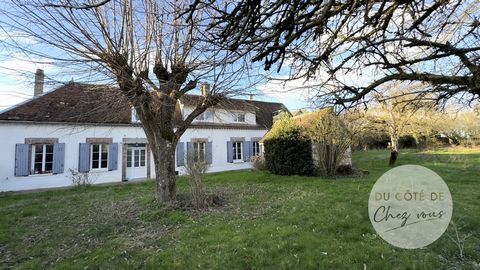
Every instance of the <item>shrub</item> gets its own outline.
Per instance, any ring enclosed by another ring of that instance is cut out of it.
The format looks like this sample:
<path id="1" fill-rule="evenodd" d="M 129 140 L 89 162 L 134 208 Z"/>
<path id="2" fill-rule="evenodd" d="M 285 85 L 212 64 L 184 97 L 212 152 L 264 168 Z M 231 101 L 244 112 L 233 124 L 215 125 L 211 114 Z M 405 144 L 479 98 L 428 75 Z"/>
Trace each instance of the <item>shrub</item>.
<path id="1" fill-rule="evenodd" d="M 68 177 L 70 178 L 73 185 L 79 187 L 83 186 L 84 187 L 92 185 L 95 181 L 96 179 L 96 175 L 94 175 L 88 172 L 79 172 L 69 167 L 68 172 Z"/>
<path id="2" fill-rule="evenodd" d="M 194 161 L 193 153 L 187 153 L 187 160 L 184 166 L 187 174 L 188 182 L 190 186 L 192 198 L 192 204 L 194 208 L 199 209 L 207 208 L 209 204 L 207 199 L 208 197 L 205 191 L 204 183 L 203 179 L 204 175 L 207 171 L 209 166 L 206 162 Z"/>
<path id="3" fill-rule="evenodd" d="M 311 114 L 310 115 L 310 119 L 305 119 L 301 122 L 306 126 L 306 132 L 315 144 L 314 151 L 315 156 L 314 160 L 319 174 L 326 176 L 333 176 L 337 173 L 337 169 L 346 158 L 346 153 L 351 143 L 351 139 L 352 137 L 347 126 L 347 121 L 337 115 L 330 109 L 323 109 Z"/>
<path id="4" fill-rule="evenodd" d="M 411 135 L 404 135 L 399 138 L 399 144 L 401 148 L 416 148 L 418 144 L 417 145 L 417 141 L 415 137 Z"/>
<path id="5" fill-rule="evenodd" d="M 339 175 L 351 175 L 355 173 L 355 172 L 354 168 L 350 165 L 346 164 L 342 165 L 339 165 L 336 169 L 336 173 Z"/>
<path id="6" fill-rule="evenodd" d="M 252 156 L 250 159 L 251 162 L 254 169 L 259 170 L 265 170 L 266 168 L 265 164 L 265 160 L 263 156 L 259 155 L 255 156 Z"/>
<path id="7" fill-rule="evenodd" d="M 312 157 L 312 148 L 310 139 L 304 136 L 301 128 L 294 123 L 290 117 L 283 117 L 276 121 L 270 133 L 269 132 L 264 140 L 265 154 L 265 164 L 267 169 L 274 174 L 285 175 L 310 175 L 314 173 L 314 169 Z"/>

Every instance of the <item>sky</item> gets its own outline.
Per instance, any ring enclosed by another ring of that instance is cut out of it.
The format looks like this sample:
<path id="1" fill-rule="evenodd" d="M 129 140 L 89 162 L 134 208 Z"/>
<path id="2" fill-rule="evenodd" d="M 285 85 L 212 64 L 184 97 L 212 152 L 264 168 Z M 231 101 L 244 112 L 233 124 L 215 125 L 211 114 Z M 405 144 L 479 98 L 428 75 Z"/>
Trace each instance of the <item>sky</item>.
<path id="1" fill-rule="evenodd" d="M 0 111 L 8 108 L 33 97 L 34 79 L 34 74 L 37 68 L 45 69 L 45 75 L 49 76 L 49 71 L 53 71 L 54 68 L 47 65 L 41 65 L 29 62 L 23 59 L 12 59 L 8 60 L 0 60 Z M 303 108 L 309 107 L 307 90 L 296 89 L 304 83 L 300 82 L 290 82 L 286 84 L 271 81 L 257 86 L 253 99 L 258 100 L 276 102 L 281 102 L 291 111 L 297 110 Z M 44 91 L 50 91 L 55 89 L 58 85 L 52 85 L 46 84 Z M 75 77 L 71 78 L 75 81 Z"/>
<path id="2" fill-rule="evenodd" d="M 58 83 L 54 85 L 47 83 L 51 81 L 61 81 L 66 82 L 71 80 L 76 81 L 85 81 L 85 79 L 57 66 L 50 64 L 48 60 L 39 58 L 27 53 L 15 52 L 4 46 L 2 46 L 3 42 L 10 42 L 12 36 L 19 45 L 27 47 L 36 45 L 34 41 L 21 35 L 20 33 L 9 33 L 8 35 L 0 28 L 0 111 L 4 110 L 28 99 L 33 97 L 34 79 L 34 75 L 37 69 L 43 69 L 47 78 L 44 92 L 53 90 L 59 86 Z M 277 81 L 268 81 L 257 84 L 255 91 L 251 91 L 254 95 L 255 100 L 278 102 L 283 103 L 289 110 L 293 111 L 304 108 L 309 107 L 308 98 L 308 89 L 297 89 L 300 87 L 305 87 L 309 85 L 303 81 L 298 80 L 285 83 Z M 284 71 L 276 77 L 286 78 Z"/>

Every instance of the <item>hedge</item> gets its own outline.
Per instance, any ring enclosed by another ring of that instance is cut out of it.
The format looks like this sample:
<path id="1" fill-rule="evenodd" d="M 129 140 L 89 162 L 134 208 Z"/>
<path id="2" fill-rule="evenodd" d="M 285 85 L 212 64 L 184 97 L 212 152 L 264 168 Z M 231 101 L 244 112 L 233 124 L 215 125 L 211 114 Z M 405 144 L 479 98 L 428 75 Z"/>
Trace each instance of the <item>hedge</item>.
<path id="1" fill-rule="evenodd" d="M 265 164 L 267 169 L 274 174 L 285 175 L 312 175 L 315 171 L 313 163 L 311 140 L 305 137 L 299 127 L 294 125 L 289 119 L 283 119 L 276 123 L 270 134 L 265 138 L 264 143 Z"/>

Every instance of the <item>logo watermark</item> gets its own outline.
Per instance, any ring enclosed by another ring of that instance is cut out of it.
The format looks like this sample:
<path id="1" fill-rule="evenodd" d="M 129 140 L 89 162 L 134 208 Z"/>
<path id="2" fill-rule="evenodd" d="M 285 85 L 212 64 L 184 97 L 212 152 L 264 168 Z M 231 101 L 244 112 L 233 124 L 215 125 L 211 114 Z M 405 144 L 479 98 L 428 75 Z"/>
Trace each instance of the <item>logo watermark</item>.
<path id="1" fill-rule="evenodd" d="M 422 166 L 414 165 L 403 165 L 389 170 L 378 179 L 371 191 L 368 204 L 370 220 L 378 235 L 391 244 L 400 248 L 411 249 L 424 247 L 434 242 L 444 233 L 448 226 L 452 216 L 453 207 L 452 198 L 448 187 L 440 176 L 431 170 Z"/>

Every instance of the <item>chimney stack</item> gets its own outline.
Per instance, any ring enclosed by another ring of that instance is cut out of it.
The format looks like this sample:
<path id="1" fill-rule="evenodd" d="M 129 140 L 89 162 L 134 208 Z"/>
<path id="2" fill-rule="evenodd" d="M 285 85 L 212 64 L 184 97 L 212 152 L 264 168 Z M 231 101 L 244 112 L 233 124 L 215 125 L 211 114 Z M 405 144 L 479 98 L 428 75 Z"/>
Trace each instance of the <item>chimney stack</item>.
<path id="1" fill-rule="evenodd" d="M 44 71 L 41 69 L 37 69 L 36 73 L 35 73 L 34 92 L 34 96 L 38 96 L 43 94 L 44 84 Z"/>
<path id="2" fill-rule="evenodd" d="M 201 86 L 201 95 L 203 96 L 207 96 L 210 91 L 210 85 L 207 83 L 202 83 Z"/>

